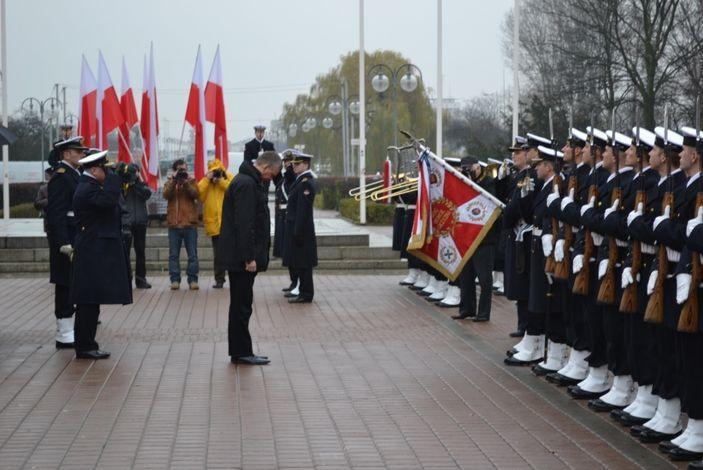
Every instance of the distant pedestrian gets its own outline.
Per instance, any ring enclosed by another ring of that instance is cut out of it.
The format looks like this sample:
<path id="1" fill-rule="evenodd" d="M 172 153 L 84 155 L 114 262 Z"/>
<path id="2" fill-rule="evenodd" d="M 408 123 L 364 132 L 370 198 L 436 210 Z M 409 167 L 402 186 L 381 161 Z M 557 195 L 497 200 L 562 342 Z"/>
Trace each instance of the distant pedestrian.
<path id="1" fill-rule="evenodd" d="M 273 143 L 264 138 L 266 127 L 262 125 L 254 125 L 255 137 L 246 143 L 243 156 L 244 160 L 251 162 L 255 160 L 262 153 L 266 151 L 275 151 Z"/>
<path id="2" fill-rule="evenodd" d="M 146 236 L 148 221 L 148 214 L 146 204 L 152 193 L 150 188 L 141 179 L 139 166 L 135 163 L 127 164 L 118 164 L 117 173 L 122 177 L 122 196 L 121 200 L 122 214 L 122 228 L 124 236 L 125 248 L 127 259 L 130 260 L 131 250 L 133 244 L 135 255 L 135 284 L 137 289 L 147 289 L 152 288 L 146 278 L 146 261 L 145 254 Z M 130 265 L 130 283 L 132 278 Z"/>
<path id="3" fill-rule="evenodd" d="M 47 228 L 46 209 L 48 205 L 48 182 L 53 174 L 54 168 L 50 166 L 45 169 L 45 181 L 40 186 L 35 197 L 34 206 L 35 209 L 40 212 L 41 216 L 43 219 L 43 228 L 45 233 L 47 233 Z"/>

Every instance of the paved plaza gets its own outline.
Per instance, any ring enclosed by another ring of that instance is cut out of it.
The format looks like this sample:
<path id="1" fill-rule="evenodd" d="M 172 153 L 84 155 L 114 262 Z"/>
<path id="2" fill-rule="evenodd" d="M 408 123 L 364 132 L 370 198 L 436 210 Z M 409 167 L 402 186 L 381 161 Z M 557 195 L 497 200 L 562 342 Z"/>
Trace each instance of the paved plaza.
<path id="1" fill-rule="evenodd" d="M 448 318 L 455 310 L 439 310 L 397 283 L 399 276 L 322 274 L 316 277 L 315 304 L 288 306 L 280 293 L 287 280 L 278 274 L 257 277 L 252 333 L 257 352 L 270 356 L 272 363 L 264 367 L 234 366 L 228 360 L 226 339 L 228 290 L 211 290 L 212 278 L 201 278 L 202 291 L 169 291 L 167 277 L 153 277 L 154 289 L 136 292 L 134 305 L 103 307 L 98 335 L 101 347 L 113 353 L 107 361 L 74 360 L 72 351 L 53 348 L 53 289 L 44 278 L 0 279 L 0 468 L 128 469 L 141 468 L 341 469 L 346 468 L 441 469 L 524 468 L 547 469 L 578 468 L 676 468 L 652 447 L 640 444 L 605 415 L 598 415 L 525 369 L 507 369 L 502 363 L 504 351 L 514 344 L 506 335 L 514 325 L 514 308 L 502 297 L 495 298 L 492 323 L 455 322 Z"/>

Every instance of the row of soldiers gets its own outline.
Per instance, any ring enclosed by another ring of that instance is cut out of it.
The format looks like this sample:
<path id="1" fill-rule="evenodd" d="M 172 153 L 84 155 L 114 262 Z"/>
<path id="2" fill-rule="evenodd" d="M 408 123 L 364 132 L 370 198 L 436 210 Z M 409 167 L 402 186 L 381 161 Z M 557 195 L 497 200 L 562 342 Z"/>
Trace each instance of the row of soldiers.
<path id="1" fill-rule="evenodd" d="M 588 126 L 586 133 L 573 128 L 560 152 L 551 140 L 532 134 L 516 138 L 511 148 L 513 173 L 502 167 L 497 178 L 507 201 L 502 223 L 507 239 L 505 257 L 505 295 L 517 304 L 518 322 L 526 327 L 524 336 L 507 354 L 506 365 L 534 365 L 533 372 L 566 389 L 574 399 L 587 399 L 591 410 L 608 413 L 644 443 L 656 442 L 672 459 L 693 461 L 703 458 L 703 325 L 700 321 L 701 257 L 703 250 L 703 185 L 700 178 L 703 133 L 685 126 L 677 132 L 660 126 L 653 132 L 636 126 L 629 136 L 614 130 L 604 131 Z M 691 463 L 691 468 L 703 468 L 703 461 Z M 682 412 L 689 416 L 684 430 Z"/>

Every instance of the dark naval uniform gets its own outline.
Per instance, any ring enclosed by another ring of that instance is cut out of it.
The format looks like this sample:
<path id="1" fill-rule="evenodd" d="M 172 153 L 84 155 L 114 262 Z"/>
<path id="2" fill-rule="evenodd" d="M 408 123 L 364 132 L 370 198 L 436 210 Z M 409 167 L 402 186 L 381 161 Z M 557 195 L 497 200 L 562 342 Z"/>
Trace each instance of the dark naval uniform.
<path id="1" fill-rule="evenodd" d="M 295 181 L 296 177 L 292 169 L 286 169 L 281 179 L 277 182 L 275 194 L 275 225 L 274 234 L 273 257 L 282 257 L 283 251 L 285 221 L 289 196 L 292 186 Z"/>
<path id="2" fill-rule="evenodd" d="M 76 215 L 78 232 L 76 238 L 72 292 L 72 299 L 77 304 L 75 327 L 76 352 L 79 357 L 81 353 L 101 352 L 95 339 L 100 304 L 130 304 L 133 300 L 126 259 L 121 236 L 121 213 L 119 205 L 121 190 L 121 179 L 109 170 L 106 179 L 102 184 L 87 174 L 82 175 L 74 197 L 74 208 Z"/>
<path id="3" fill-rule="evenodd" d="M 291 268 L 298 277 L 300 282 L 298 297 L 288 300 L 292 302 L 298 301 L 305 302 L 311 302 L 314 296 L 313 275 L 313 269 L 318 263 L 316 239 L 313 212 L 313 204 L 317 188 L 313 173 L 309 170 L 298 175 L 290 190 L 286 216 L 286 222 L 284 238 L 283 265 Z"/>
<path id="4" fill-rule="evenodd" d="M 256 159 L 261 152 L 268 151 L 274 151 L 274 147 L 273 143 L 269 141 L 264 139 L 260 141 L 255 138 L 247 142 L 245 145 L 243 156 L 245 160 L 250 162 Z"/>

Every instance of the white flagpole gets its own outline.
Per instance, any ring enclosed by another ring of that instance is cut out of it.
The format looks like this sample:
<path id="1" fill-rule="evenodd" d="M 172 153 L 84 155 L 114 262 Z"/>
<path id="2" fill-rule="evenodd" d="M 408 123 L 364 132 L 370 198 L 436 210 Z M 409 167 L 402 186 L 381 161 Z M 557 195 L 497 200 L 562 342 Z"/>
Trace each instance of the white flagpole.
<path id="1" fill-rule="evenodd" d="M 442 0 L 437 0 L 437 91 L 436 114 L 436 155 L 440 158 L 442 158 L 442 148 L 443 142 L 442 138 L 443 128 L 443 102 L 442 51 Z"/>
<path id="2" fill-rule="evenodd" d="M 512 121 L 512 132 L 511 141 L 518 133 L 519 101 L 519 19 L 520 13 L 519 0 L 514 0 L 513 17 L 513 54 L 512 58 L 513 66 L 513 82 L 512 105 L 513 110 Z"/>
<path id="3" fill-rule="evenodd" d="M 366 80 L 365 65 L 364 32 L 364 0 L 359 0 L 359 103 L 360 107 L 359 114 L 359 166 L 360 190 L 362 194 L 365 190 L 365 132 L 365 78 Z M 366 198 L 360 198 L 360 204 L 359 219 L 361 224 L 366 224 Z"/>

